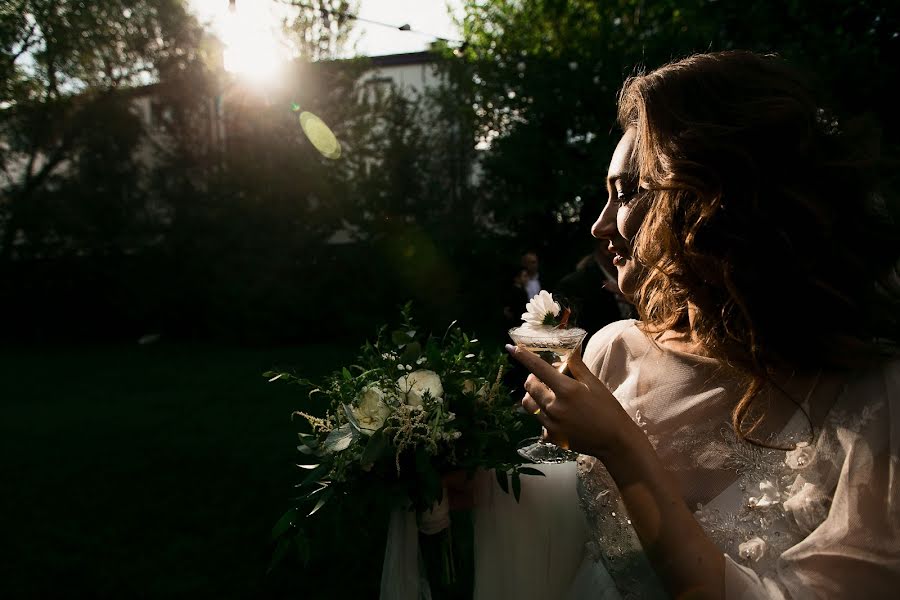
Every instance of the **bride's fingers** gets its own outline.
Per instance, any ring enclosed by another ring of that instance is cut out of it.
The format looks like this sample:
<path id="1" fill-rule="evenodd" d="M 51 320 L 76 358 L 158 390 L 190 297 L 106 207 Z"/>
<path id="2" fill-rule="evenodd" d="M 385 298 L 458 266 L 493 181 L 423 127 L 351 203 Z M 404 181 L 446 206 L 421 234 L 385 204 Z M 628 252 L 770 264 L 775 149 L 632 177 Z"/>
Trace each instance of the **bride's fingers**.
<path id="1" fill-rule="evenodd" d="M 539 407 L 545 410 L 553 398 L 553 394 L 547 386 L 543 382 L 533 375 L 529 375 L 525 382 L 524 387 L 525 391 L 535 400 Z"/>
<path id="2" fill-rule="evenodd" d="M 551 389 L 558 391 L 571 383 L 571 379 L 560 373 L 555 368 L 533 353 L 518 347 L 507 344 L 506 348 L 510 355 L 544 383 Z"/>
<path id="3" fill-rule="evenodd" d="M 525 411 L 535 416 L 542 425 L 546 426 L 549 421 L 548 415 L 543 411 L 530 394 L 526 394 L 522 399 L 521 403 Z"/>

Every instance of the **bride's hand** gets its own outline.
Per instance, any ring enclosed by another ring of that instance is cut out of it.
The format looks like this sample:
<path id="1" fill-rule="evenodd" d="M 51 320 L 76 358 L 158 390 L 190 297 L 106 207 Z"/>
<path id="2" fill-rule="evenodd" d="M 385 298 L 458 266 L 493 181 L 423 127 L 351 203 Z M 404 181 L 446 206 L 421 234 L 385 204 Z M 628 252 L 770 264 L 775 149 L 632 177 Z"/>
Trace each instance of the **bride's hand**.
<path id="1" fill-rule="evenodd" d="M 546 431 L 546 440 L 582 453 L 602 458 L 620 449 L 628 435 L 636 432 L 637 426 L 601 381 L 594 376 L 583 362 L 579 351 L 574 352 L 567 361 L 568 369 L 574 379 L 563 374 L 536 355 L 521 348 L 507 344 L 507 351 L 531 372 L 525 384 L 526 394 L 522 400 L 523 407 L 540 421 Z"/>

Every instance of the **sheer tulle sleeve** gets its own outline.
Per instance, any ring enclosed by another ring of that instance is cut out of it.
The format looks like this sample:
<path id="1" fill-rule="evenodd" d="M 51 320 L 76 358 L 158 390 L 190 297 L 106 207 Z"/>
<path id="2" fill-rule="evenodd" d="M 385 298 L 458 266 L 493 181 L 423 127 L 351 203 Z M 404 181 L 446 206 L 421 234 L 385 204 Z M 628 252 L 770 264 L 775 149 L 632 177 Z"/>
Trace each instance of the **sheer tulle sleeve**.
<path id="1" fill-rule="evenodd" d="M 879 373 L 850 385 L 823 430 L 815 447 L 814 464 L 799 472 L 782 504 L 784 511 L 797 527 L 810 531 L 806 537 L 780 554 L 772 569 L 755 570 L 753 561 L 726 555 L 726 598 L 896 598 L 900 592 L 900 481 L 898 475 L 900 440 L 900 363 L 893 363 Z"/>

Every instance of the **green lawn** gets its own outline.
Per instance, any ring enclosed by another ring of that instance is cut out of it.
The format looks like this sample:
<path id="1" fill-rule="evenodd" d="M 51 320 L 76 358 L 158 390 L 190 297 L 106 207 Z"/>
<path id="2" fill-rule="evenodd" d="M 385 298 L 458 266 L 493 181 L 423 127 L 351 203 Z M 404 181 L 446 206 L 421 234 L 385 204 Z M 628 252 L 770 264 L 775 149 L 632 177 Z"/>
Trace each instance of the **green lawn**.
<path id="1" fill-rule="evenodd" d="M 323 541 L 306 574 L 299 565 L 265 576 L 270 554 L 268 531 L 286 507 L 295 481 L 295 427 L 289 415 L 305 398 L 296 387 L 266 383 L 260 373 L 274 366 L 293 366 L 314 377 L 348 361 L 354 348 L 331 346 L 258 350 L 160 343 L 153 345 L 0 349 L 0 389 L 3 491 L 0 500 L 4 560 L 0 561 L 0 597 L 190 598 L 301 598 L 374 596 L 381 559 L 378 526 L 361 548 L 332 533 L 332 523 L 312 533 Z M 342 547 L 352 547 L 360 558 L 340 562 L 331 555 Z"/>

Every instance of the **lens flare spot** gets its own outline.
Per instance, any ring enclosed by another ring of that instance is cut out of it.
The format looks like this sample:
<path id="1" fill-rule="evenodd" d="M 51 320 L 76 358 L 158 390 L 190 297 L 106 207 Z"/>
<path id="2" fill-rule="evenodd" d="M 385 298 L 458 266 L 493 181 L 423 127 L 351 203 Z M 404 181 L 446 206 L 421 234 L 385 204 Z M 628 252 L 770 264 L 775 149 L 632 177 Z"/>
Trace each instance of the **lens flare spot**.
<path id="1" fill-rule="evenodd" d="M 305 111 L 300 113 L 299 120 L 301 127 L 309 140 L 316 149 L 325 157 L 331 159 L 338 159 L 341 155 L 341 145 L 332 131 L 320 118 L 309 112 Z"/>

